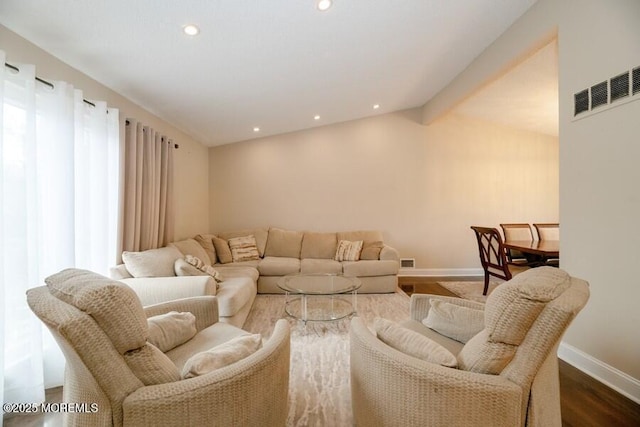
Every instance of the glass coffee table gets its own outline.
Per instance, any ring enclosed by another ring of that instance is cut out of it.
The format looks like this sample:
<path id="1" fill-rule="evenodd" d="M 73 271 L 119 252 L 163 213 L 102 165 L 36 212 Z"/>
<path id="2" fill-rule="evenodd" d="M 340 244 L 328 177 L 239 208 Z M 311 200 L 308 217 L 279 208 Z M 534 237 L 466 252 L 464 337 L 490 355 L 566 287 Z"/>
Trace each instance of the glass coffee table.
<path id="1" fill-rule="evenodd" d="M 361 286 L 360 280 L 356 277 L 349 277 L 338 274 L 312 274 L 298 273 L 285 276 L 278 281 L 278 286 L 285 291 L 285 311 L 289 315 L 304 322 L 313 321 L 333 321 L 354 315 L 357 310 L 357 291 Z"/>

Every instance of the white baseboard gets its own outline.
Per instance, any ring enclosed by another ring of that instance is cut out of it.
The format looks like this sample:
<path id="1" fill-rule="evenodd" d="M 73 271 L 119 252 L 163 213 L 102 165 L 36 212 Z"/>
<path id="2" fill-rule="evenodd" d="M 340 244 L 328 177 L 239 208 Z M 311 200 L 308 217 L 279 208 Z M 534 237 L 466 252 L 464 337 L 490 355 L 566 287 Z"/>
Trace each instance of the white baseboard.
<path id="1" fill-rule="evenodd" d="M 398 276 L 407 277 L 460 277 L 460 278 L 484 276 L 484 270 L 480 268 L 446 269 L 429 269 L 407 268 L 400 268 Z"/>
<path id="2" fill-rule="evenodd" d="M 617 369 L 601 361 L 566 343 L 562 342 L 559 347 L 558 354 L 559 358 L 568 363 L 637 403 L 640 404 L 640 381 Z"/>

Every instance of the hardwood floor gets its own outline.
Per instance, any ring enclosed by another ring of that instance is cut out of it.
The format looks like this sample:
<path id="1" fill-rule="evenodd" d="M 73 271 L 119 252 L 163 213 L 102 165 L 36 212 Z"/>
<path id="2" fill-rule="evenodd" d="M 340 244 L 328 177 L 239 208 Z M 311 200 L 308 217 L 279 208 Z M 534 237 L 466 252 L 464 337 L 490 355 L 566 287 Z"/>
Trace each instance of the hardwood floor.
<path id="1" fill-rule="evenodd" d="M 559 366 L 562 419 L 562 426 L 569 427 L 640 427 L 640 405 L 623 396 L 579 370 L 560 359 Z M 460 280 L 451 278 L 423 278 L 401 277 L 399 281 L 400 288 L 409 294 L 415 292 L 454 296 L 451 292 L 439 285 L 437 281 Z M 62 414 L 35 414 L 27 416 L 16 416 L 4 419 L 4 427 L 22 426 L 20 427 L 61 426 Z M 60 402 L 62 398 L 62 388 L 47 390 L 47 402 Z M 481 280 L 481 278 L 471 278 L 468 280 Z"/>
<path id="2" fill-rule="evenodd" d="M 640 406 L 634 402 L 562 360 L 559 360 L 560 391 L 561 395 L 562 426 L 567 427 L 640 427 Z M 453 295 L 448 290 L 437 284 L 438 281 L 445 281 L 449 278 L 399 277 L 399 286 L 407 293 L 427 293 L 439 295 Z M 482 278 L 473 278 L 469 280 L 482 280 Z"/>

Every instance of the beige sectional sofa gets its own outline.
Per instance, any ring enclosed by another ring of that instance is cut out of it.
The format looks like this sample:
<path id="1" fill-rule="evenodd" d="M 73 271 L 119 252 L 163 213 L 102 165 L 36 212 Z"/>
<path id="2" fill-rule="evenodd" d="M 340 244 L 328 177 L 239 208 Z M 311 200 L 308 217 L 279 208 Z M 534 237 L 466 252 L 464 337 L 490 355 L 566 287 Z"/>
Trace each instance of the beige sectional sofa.
<path id="1" fill-rule="evenodd" d="M 134 253 L 128 252 L 123 253 L 123 263 L 111 269 L 111 277 L 123 281 L 137 292 L 145 306 L 173 299 L 201 295 L 217 295 L 219 302 L 221 320 L 240 326 L 244 323 L 257 293 L 284 293 L 277 285 L 282 276 L 297 273 L 332 273 L 358 277 L 363 284 L 358 293 L 383 293 L 394 292 L 397 286 L 397 275 L 399 268 L 399 253 L 393 248 L 384 244 L 382 233 L 377 231 L 317 232 L 288 230 L 272 227 L 197 235 L 193 238 L 171 243 L 165 248 Z M 204 265 L 213 267 L 224 279 L 218 283 L 212 276 L 185 262 L 186 256 L 197 257 Z M 346 242 L 341 246 L 352 250 L 337 254 L 341 241 Z"/>

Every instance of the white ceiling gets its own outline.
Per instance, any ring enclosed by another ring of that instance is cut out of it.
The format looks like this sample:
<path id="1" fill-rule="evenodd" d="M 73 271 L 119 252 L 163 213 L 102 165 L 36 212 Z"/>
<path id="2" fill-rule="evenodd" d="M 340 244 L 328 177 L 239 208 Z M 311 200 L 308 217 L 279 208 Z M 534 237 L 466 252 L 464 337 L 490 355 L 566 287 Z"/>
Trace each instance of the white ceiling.
<path id="1" fill-rule="evenodd" d="M 55 56 L 179 128 L 204 144 L 212 146 L 293 131 L 421 106 L 441 90 L 537 0 L 336 0 L 328 12 L 320 12 L 315 7 L 315 0 L 120 0 L 98 1 L 57 0 L 1 0 L 0 5 L 0 23 Z M 196 37 L 185 36 L 181 30 L 186 23 L 196 23 L 202 30 Z M 468 103 L 466 113 L 480 108 Z M 258 133 L 252 131 L 256 125 L 262 130 Z"/>

